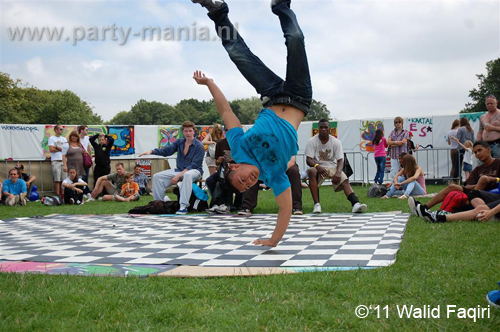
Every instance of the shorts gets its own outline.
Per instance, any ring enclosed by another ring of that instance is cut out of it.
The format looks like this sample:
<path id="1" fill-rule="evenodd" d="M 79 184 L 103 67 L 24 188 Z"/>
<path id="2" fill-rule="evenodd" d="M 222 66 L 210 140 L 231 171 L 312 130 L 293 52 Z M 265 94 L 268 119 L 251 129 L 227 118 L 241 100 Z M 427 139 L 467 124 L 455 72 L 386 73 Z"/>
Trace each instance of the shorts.
<path id="1" fill-rule="evenodd" d="M 323 167 L 328 171 L 328 175 L 327 177 L 319 176 L 318 185 L 320 185 L 327 179 L 332 179 L 337 171 L 337 168 L 335 167 Z M 341 172 L 341 179 L 339 183 L 338 184 L 334 184 L 332 180 L 332 183 L 334 189 L 337 189 L 344 181 L 348 179 L 345 173 L 343 172 Z"/>
<path id="2" fill-rule="evenodd" d="M 112 192 L 111 192 L 106 189 L 108 191 L 108 195 L 119 195 L 119 192 L 114 184 L 111 184 L 111 186 Z"/>
<path id="3" fill-rule="evenodd" d="M 216 160 L 213 158 L 209 156 L 206 156 L 205 159 L 205 161 L 208 167 L 214 167 L 218 166 L 216 164 Z"/>
<path id="4" fill-rule="evenodd" d="M 67 178 L 68 177 L 66 173 L 66 172 L 63 171 L 63 162 L 61 161 L 53 161 L 52 160 L 51 165 L 53 176 L 54 182 L 61 182 Z"/>
<path id="5" fill-rule="evenodd" d="M 471 172 L 472 170 L 473 169 L 471 164 L 467 163 L 464 162 L 463 165 L 463 171 L 466 172 Z"/>

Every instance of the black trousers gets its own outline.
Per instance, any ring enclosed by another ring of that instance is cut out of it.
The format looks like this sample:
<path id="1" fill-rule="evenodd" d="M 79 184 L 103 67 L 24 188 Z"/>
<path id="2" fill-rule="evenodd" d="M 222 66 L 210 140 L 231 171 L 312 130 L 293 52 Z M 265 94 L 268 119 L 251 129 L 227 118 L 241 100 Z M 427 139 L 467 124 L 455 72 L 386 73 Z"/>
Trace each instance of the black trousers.
<path id="1" fill-rule="evenodd" d="M 83 200 L 83 193 L 78 193 L 74 190 L 66 188 L 64 188 L 64 202 L 65 204 L 69 204 L 71 198 L 73 198 L 75 202 L 78 201 L 82 202 Z"/>
<path id="2" fill-rule="evenodd" d="M 111 169 L 109 164 L 106 165 L 96 165 L 94 168 L 94 184 L 93 188 L 95 188 L 96 184 L 97 181 L 99 177 L 110 174 Z"/>

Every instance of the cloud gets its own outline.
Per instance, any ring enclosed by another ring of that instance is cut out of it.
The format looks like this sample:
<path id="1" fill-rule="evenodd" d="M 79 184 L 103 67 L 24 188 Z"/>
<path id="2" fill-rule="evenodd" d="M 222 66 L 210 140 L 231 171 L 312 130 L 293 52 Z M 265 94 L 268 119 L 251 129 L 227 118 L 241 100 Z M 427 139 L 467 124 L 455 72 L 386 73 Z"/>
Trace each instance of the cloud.
<path id="1" fill-rule="evenodd" d="M 486 62 L 498 57 L 500 49 L 500 31 L 499 2 L 487 1 L 344 1 L 309 0 L 292 2 L 305 36 L 315 98 L 326 104 L 334 116 L 340 119 L 374 117 L 410 116 L 414 114 L 451 114 L 459 112 L 468 100 L 468 91 L 478 85 L 475 74 L 484 73 Z M 133 32 L 141 31 L 141 26 L 181 27 L 208 27 L 213 35 L 213 24 L 202 7 L 187 1 L 160 1 L 126 2 L 127 6 L 118 6 L 119 2 L 92 1 L 76 2 L 36 2 L 30 1 L 2 2 L 2 42 L 0 70 L 7 72 L 14 78 L 20 78 L 42 89 L 70 89 L 89 102 L 102 117 L 108 120 L 121 110 L 127 110 L 140 99 L 153 100 L 174 104 L 185 98 L 210 99 L 209 92 L 193 83 L 191 75 L 198 68 L 214 78 L 229 99 L 256 96 L 255 89 L 244 79 L 229 58 L 218 40 L 143 41 L 137 37 L 131 37 L 125 45 L 110 41 L 82 42 L 75 46 L 65 43 L 12 43 L 5 40 L 5 25 L 63 25 L 71 29 L 72 25 L 99 26 L 115 23 L 123 28 L 130 27 Z M 286 49 L 278 18 L 270 12 L 268 1 L 230 1 L 230 17 L 253 52 L 275 73 L 284 78 L 286 70 Z"/>

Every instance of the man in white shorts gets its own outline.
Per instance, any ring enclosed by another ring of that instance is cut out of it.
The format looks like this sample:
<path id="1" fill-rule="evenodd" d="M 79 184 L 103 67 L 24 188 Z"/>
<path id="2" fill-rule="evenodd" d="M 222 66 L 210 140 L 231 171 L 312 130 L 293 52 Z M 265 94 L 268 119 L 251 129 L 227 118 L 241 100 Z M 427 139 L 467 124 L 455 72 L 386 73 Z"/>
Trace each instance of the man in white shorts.
<path id="1" fill-rule="evenodd" d="M 351 187 L 348 179 L 343 171 L 344 161 L 344 155 L 341 143 L 339 140 L 330 134 L 330 122 L 326 119 L 319 120 L 319 133 L 308 140 L 305 152 L 307 165 L 311 167 L 307 171 L 309 179 L 309 187 L 315 203 L 313 213 L 321 213 L 321 206 L 319 202 L 319 186 L 327 179 L 331 179 L 334 191 L 336 192 L 343 190 L 347 198 L 353 206 L 352 213 L 361 213 L 367 211 L 367 206 L 360 203 L 358 198 Z"/>
<path id="2" fill-rule="evenodd" d="M 56 125 L 54 128 L 55 135 L 50 137 L 48 141 L 49 151 L 51 154 L 51 164 L 54 182 L 54 187 L 56 195 L 59 196 L 61 195 L 61 184 L 63 180 L 67 178 L 67 174 L 63 170 L 62 152 L 64 144 L 67 144 L 67 139 L 64 137 L 62 135 L 64 128 L 60 125 Z"/>

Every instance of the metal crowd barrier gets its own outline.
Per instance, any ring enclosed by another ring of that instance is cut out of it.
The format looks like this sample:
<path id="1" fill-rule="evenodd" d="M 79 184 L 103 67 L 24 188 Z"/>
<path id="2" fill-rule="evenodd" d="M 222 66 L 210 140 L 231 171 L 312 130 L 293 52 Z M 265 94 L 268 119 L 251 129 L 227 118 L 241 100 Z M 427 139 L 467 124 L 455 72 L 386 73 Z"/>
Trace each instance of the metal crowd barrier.
<path id="1" fill-rule="evenodd" d="M 452 166 L 450 152 L 453 149 L 447 148 L 433 148 L 431 149 L 419 149 L 414 151 L 413 154 L 415 156 L 417 164 L 423 169 L 426 181 L 446 182 L 452 180 L 460 182 L 462 178 L 462 165 L 459 166 L 459 178 L 452 178 L 450 174 Z M 376 165 L 374 161 L 374 152 L 368 152 L 366 156 L 367 163 L 366 175 L 368 182 L 372 183 L 376 173 Z M 392 181 L 389 175 L 391 168 L 386 166 L 384 177 L 384 181 Z M 474 168 L 477 161 L 474 160 Z M 387 165 L 391 165 L 389 161 Z"/>

